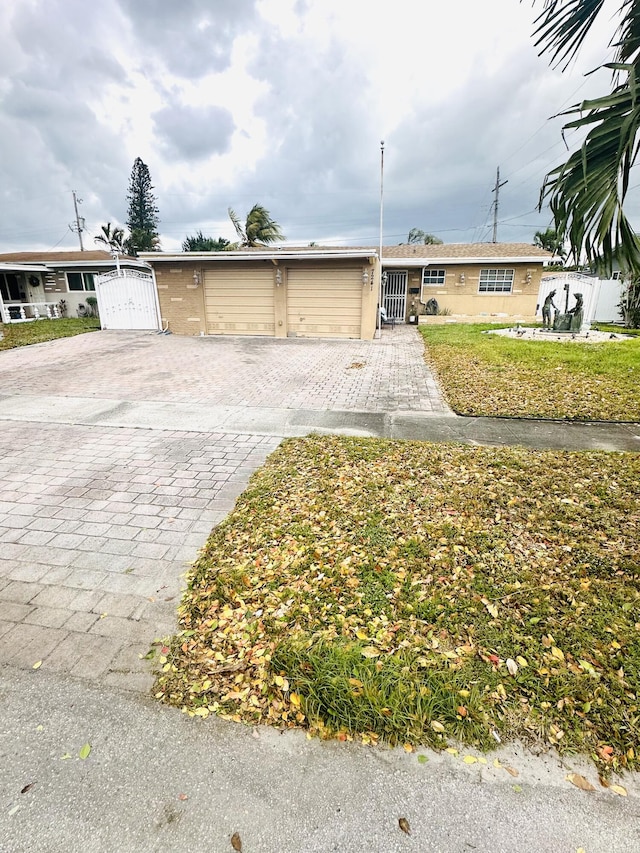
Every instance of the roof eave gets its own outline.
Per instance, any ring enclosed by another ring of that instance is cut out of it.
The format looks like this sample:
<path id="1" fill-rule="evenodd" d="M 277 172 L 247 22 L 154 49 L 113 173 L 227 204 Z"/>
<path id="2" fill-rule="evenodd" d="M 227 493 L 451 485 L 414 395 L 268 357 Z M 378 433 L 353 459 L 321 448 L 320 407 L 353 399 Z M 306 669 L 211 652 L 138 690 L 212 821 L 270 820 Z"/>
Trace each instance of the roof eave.
<path id="1" fill-rule="evenodd" d="M 108 260 L 83 261 L 55 261 L 48 262 L 46 266 L 47 270 L 75 268 L 93 269 L 94 268 L 103 268 L 116 269 L 116 264 L 115 260 Z M 149 269 L 149 264 L 143 261 L 135 260 L 125 260 L 121 258 L 119 262 L 120 267 L 134 267 L 144 269 Z"/>
<path id="2" fill-rule="evenodd" d="M 293 260 L 334 259 L 366 259 L 377 256 L 377 252 L 370 250 L 323 251 L 315 252 L 288 252 L 284 250 L 277 251 L 253 252 L 231 252 L 227 251 L 215 252 L 193 252 L 168 254 L 162 253 L 140 253 L 139 257 L 148 262 L 179 262 L 186 261 L 190 262 L 248 260 L 263 260 L 270 261 Z"/>
<path id="3" fill-rule="evenodd" d="M 383 266 L 395 266 L 416 267 L 450 265 L 479 264 L 505 264 L 522 263 L 547 265 L 553 259 L 536 256 L 496 257 L 429 257 L 387 258 L 383 257 L 382 262 Z"/>
<path id="4" fill-rule="evenodd" d="M 30 263 L 6 262 L 0 262 L 0 270 L 3 271 L 26 272 L 41 272 L 45 273 L 50 272 L 50 268 L 42 264 Z"/>

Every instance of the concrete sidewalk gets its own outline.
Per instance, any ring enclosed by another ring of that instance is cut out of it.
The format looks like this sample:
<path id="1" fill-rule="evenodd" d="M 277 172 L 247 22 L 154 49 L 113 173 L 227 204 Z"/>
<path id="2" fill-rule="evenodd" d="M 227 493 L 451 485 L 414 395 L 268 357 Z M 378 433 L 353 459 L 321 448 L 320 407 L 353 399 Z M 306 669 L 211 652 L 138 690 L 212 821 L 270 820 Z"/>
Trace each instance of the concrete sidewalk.
<path id="1" fill-rule="evenodd" d="M 461 417 L 434 411 L 368 411 L 303 409 L 256 406 L 252 407 L 209 404 L 60 396 L 0 394 L 0 420 L 10 420 L 82 426 L 208 433 L 247 434 L 281 438 L 306 435 L 312 432 L 369 437 L 382 437 L 439 442 L 446 441 L 491 445 L 518 445 L 539 449 L 545 448 L 575 450 L 597 449 L 640 452 L 640 424 L 595 422 L 589 423 L 526 419 Z"/>

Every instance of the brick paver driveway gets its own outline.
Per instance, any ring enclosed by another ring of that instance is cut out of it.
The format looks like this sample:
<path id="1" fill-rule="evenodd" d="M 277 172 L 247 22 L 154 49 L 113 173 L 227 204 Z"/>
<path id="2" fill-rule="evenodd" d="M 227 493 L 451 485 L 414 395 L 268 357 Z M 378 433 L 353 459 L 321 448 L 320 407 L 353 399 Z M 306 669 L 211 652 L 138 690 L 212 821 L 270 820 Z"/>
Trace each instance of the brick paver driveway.
<path id="1" fill-rule="evenodd" d="M 140 661 L 153 639 L 173 630 L 182 576 L 210 531 L 228 512 L 250 476 L 282 439 L 276 435 L 183 432 L 155 423 L 153 429 L 100 426 L 15 419 L 11 411 L 14 398 L 41 397 L 43 406 L 54 397 L 135 401 L 182 402 L 318 410 L 447 412 L 424 362 L 416 329 L 397 329 L 378 342 L 184 338 L 143 333 L 94 333 L 0 353 L 0 662 L 29 667 L 42 660 L 42 667 L 134 689 L 146 689 L 151 683 L 146 662 Z"/>
<path id="2" fill-rule="evenodd" d="M 376 412 L 410 411 L 448 412 L 422 356 L 422 344 L 415 327 L 399 327 L 385 332 L 381 341 L 365 341 L 216 337 L 192 338 L 135 332 L 105 332 L 86 334 L 42 345 L 0 352 L 0 390 L 16 394 L 42 394 L 112 399 L 184 402 L 236 406 Z"/>

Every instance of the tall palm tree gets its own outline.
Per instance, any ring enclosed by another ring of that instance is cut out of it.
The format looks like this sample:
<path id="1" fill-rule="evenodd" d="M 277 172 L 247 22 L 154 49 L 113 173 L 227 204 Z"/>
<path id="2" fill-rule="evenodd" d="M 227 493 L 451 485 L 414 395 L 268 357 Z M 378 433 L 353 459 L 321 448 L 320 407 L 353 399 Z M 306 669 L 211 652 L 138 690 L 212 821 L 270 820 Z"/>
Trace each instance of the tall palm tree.
<path id="1" fill-rule="evenodd" d="M 551 252 L 562 259 L 563 263 L 566 255 L 561 239 L 559 240 L 556 230 L 552 227 L 548 227 L 545 231 L 537 230 L 534 235 L 534 245 L 547 251 Z"/>
<path id="2" fill-rule="evenodd" d="M 101 226 L 101 232 L 98 236 L 94 237 L 94 241 L 102 244 L 111 251 L 124 252 L 124 229 L 117 227 L 111 228 L 111 223 L 107 221 L 107 224 Z"/>
<path id="3" fill-rule="evenodd" d="M 244 225 L 233 210 L 229 208 L 228 213 L 238 235 L 241 247 L 252 247 L 270 244 L 285 239 L 280 227 L 272 218 L 265 207 L 256 203 L 248 213 Z"/>
<path id="4" fill-rule="evenodd" d="M 636 160 L 640 143 L 640 0 L 618 0 L 620 24 L 610 40 L 615 50 L 614 61 L 600 66 L 613 71 L 612 91 L 607 95 L 575 105 L 559 115 L 575 116 L 563 129 L 588 130 L 584 143 L 567 160 L 546 175 L 540 197 L 540 207 L 548 200 L 559 239 L 567 238 L 577 263 L 583 250 L 590 262 L 598 261 L 609 271 L 616 258 L 623 268 L 640 274 L 640 242 L 623 209 L 629 186 L 630 171 Z M 564 70 L 578 52 L 585 38 L 608 0 L 533 0 L 545 6 L 536 20 L 536 45 Z"/>

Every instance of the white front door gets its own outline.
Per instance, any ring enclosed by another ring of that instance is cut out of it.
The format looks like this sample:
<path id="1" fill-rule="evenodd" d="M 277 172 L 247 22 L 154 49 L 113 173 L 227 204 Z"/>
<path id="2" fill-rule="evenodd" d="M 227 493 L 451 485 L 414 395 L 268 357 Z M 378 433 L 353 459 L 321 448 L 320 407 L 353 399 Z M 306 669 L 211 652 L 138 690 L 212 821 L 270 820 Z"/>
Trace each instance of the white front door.
<path id="1" fill-rule="evenodd" d="M 386 285 L 384 288 L 384 306 L 388 319 L 392 318 L 401 322 L 405 322 L 406 310 L 407 280 L 408 275 L 406 271 L 386 271 Z"/>

